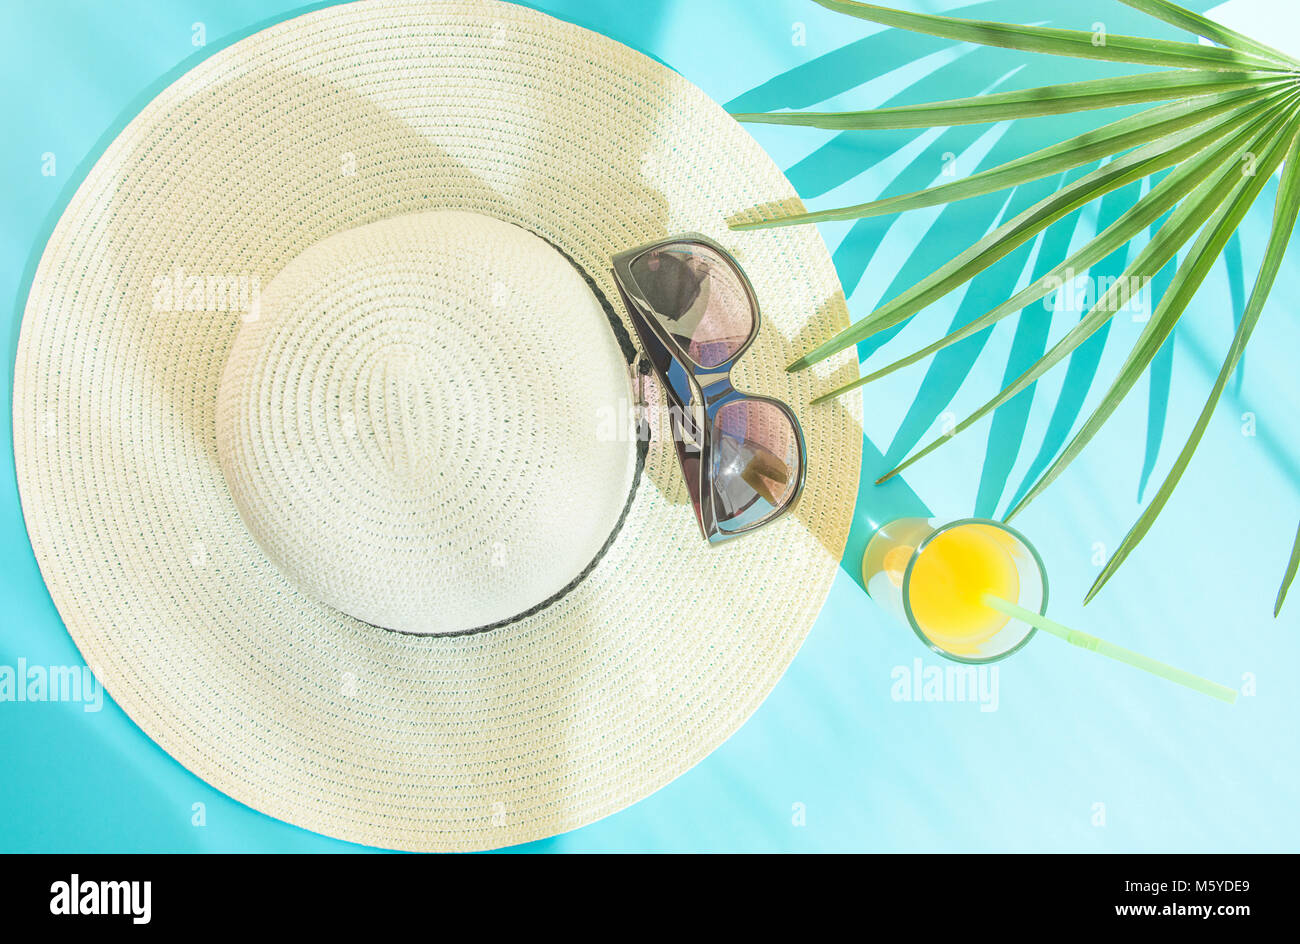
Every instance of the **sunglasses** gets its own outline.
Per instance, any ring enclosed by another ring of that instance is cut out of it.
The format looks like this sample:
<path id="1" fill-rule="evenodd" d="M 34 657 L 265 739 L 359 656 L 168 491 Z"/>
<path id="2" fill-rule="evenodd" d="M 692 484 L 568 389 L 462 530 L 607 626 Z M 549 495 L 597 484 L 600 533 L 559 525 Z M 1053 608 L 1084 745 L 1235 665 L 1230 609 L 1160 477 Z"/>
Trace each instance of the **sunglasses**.
<path id="1" fill-rule="evenodd" d="M 758 334 L 761 316 L 752 286 L 732 255 L 704 236 L 687 234 L 642 246 L 613 256 L 612 271 L 644 353 L 665 392 L 677 454 L 701 531 L 708 542 L 717 543 L 756 529 L 794 506 L 802 489 L 805 475 L 805 445 L 799 421 L 787 405 L 775 399 L 739 392 L 730 381 L 730 371 Z"/>

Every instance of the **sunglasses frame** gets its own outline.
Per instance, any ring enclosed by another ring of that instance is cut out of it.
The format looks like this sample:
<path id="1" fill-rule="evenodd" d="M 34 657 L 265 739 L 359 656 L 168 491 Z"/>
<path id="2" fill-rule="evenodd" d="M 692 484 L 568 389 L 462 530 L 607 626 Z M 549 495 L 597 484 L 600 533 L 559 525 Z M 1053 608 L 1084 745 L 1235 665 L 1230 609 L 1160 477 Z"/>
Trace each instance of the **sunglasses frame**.
<path id="1" fill-rule="evenodd" d="M 806 446 L 801 425 L 790 406 L 774 398 L 740 391 L 731 383 L 730 372 L 758 335 L 762 316 L 751 282 L 731 253 L 709 238 L 697 233 L 686 233 L 645 244 L 612 256 L 612 274 L 646 358 L 654 369 L 669 402 L 674 444 L 702 534 L 712 545 L 746 534 L 775 520 L 798 504 L 806 478 Z M 657 312 L 646 299 L 632 272 L 632 263 L 645 254 L 679 244 L 699 245 L 718 255 L 738 277 L 748 298 L 754 323 L 748 337 L 729 358 L 713 367 L 700 366 L 666 331 L 658 318 L 673 320 Z M 713 438 L 714 423 L 721 408 L 737 401 L 753 401 L 771 404 L 787 415 L 795 434 L 798 454 L 795 487 L 789 499 L 760 520 L 735 530 L 719 528 L 716 508 L 719 500 L 712 479 Z M 695 428 L 689 430 L 682 424 L 687 418 Z"/>

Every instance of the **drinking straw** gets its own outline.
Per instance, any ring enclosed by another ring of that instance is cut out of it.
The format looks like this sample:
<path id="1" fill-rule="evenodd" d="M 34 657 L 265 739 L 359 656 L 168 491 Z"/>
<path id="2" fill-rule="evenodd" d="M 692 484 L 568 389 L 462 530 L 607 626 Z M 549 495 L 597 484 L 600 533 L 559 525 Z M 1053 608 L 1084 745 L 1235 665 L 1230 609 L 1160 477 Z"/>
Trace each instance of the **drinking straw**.
<path id="1" fill-rule="evenodd" d="M 1042 615 L 1009 602 L 992 594 L 984 594 L 983 601 L 989 606 L 1077 646 L 1109 657 L 1228 703 L 1235 703 L 1239 693 L 1235 690 L 1080 631 L 1059 624 Z"/>

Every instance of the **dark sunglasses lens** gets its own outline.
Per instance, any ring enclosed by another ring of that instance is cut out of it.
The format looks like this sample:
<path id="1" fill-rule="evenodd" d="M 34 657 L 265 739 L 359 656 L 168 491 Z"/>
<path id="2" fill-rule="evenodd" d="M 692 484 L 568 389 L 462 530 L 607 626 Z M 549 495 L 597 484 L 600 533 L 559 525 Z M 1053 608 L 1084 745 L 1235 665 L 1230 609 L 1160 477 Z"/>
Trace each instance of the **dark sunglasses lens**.
<path id="1" fill-rule="evenodd" d="M 799 479 L 800 450 L 798 433 L 790 416 L 775 404 L 760 400 L 740 399 L 724 404 L 717 412 L 713 426 L 712 479 L 716 497 L 715 510 L 719 531 L 736 532 L 758 524 L 789 504 L 794 498 Z"/>
<path id="2" fill-rule="evenodd" d="M 639 289 L 660 323 L 700 367 L 713 368 L 734 356 L 751 336 L 755 328 L 754 310 L 746 287 L 732 265 L 715 251 L 697 243 L 682 242 L 670 244 L 642 254 L 631 263 L 631 271 Z"/>

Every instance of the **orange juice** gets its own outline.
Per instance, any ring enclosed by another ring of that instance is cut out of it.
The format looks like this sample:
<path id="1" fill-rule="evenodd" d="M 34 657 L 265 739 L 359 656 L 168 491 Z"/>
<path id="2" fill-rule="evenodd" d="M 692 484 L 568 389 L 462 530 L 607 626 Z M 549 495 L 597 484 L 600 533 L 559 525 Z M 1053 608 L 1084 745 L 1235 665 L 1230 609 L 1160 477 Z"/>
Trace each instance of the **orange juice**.
<path id="1" fill-rule="evenodd" d="M 1019 572 L 1012 554 L 1011 537 L 1003 531 L 985 524 L 970 523 L 943 530 L 927 542 L 912 564 L 908 598 L 913 617 L 922 631 L 941 647 L 956 655 L 971 655 L 1007 624 L 1009 617 L 983 603 L 984 594 L 991 594 L 1009 601 L 1018 601 L 1020 592 Z"/>

